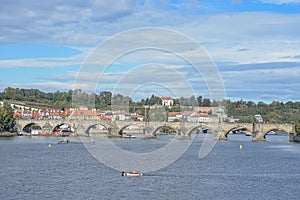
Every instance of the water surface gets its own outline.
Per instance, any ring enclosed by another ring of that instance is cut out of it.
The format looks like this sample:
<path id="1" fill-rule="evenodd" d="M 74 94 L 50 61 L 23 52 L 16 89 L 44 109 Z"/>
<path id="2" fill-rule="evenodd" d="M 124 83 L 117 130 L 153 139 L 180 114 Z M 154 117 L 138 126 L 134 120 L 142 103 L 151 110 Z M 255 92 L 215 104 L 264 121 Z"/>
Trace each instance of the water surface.
<path id="1" fill-rule="evenodd" d="M 267 136 L 267 142 L 251 142 L 251 137 L 240 135 L 228 135 L 228 142 L 218 142 L 208 156 L 201 160 L 197 157 L 203 140 L 204 135 L 197 135 L 196 140 L 182 157 L 167 167 L 157 171 L 146 174 L 141 177 L 122 177 L 120 172 L 110 168 L 95 159 L 85 148 L 78 138 L 70 138 L 70 144 L 56 144 L 62 138 L 38 137 L 24 137 L 0 138 L 0 167 L 1 171 L 0 178 L 1 191 L 0 199 L 49 199 L 70 199 L 74 200 L 103 199 L 299 199 L 300 171 L 300 144 L 290 143 L 287 135 Z M 172 136 L 160 136 L 158 140 L 152 140 L 135 139 L 131 140 L 111 139 L 114 143 L 125 150 L 137 152 L 148 152 L 162 147 L 168 143 Z M 239 150 L 241 144 L 243 149 Z M 51 143 L 51 148 L 47 147 Z"/>

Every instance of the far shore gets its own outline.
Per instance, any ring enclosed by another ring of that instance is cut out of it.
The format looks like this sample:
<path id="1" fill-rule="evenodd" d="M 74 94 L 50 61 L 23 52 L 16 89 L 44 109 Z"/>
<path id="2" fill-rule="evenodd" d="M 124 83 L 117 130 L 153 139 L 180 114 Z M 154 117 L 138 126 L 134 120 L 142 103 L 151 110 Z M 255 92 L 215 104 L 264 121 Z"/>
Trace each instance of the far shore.
<path id="1" fill-rule="evenodd" d="M 18 135 L 14 132 L 10 132 L 4 131 L 5 132 L 0 132 L 0 137 L 10 137 Z"/>

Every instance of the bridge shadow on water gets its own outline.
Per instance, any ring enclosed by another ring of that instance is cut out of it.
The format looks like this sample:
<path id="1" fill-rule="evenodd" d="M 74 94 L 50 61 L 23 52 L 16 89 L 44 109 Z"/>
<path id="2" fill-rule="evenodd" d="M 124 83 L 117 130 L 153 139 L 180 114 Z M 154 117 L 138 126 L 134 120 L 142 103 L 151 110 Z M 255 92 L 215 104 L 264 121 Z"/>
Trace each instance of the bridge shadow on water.
<path id="1" fill-rule="evenodd" d="M 252 142 L 252 136 L 248 136 L 243 133 L 240 133 L 236 134 L 227 134 L 227 140 L 228 142 L 239 141 L 248 142 Z"/>
<path id="2" fill-rule="evenodd" d="M 266 142 L 289 142 L 289 138 L 290 140 L 288 133 L 284 132 L 278 132 L 275 134 L 269 134 L 265 135 Z M 252 138 L 253 138 L 251 135 L 247 136 L 243 133 L 239 133 L 235 134 L 227 134 L 227 141 L 230 142 L 242 141 L 245 142 L 252 142 Z"/>
<path id="3" fill-rule="evenodd" d="M 290 140 L 288 133 L 283 132 L 279 132 L 275 135 L 266 135 L 265 137 L 267 142 L 289 142 L 289 138 Z"/>

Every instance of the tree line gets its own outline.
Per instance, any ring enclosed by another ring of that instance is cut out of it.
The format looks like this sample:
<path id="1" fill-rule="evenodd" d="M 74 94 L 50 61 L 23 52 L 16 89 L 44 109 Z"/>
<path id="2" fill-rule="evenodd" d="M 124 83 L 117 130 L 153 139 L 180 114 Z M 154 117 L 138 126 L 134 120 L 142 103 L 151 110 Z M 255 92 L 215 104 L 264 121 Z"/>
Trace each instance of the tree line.
<path id="1" fill-rule="evenodd" d="M 0 100 L 16 101 L 25 102 L 31 102 L 64 107 L 71 107 L 74 100 L 77 102 L 93 102 L 96 109 L 100 109 L 107 110 L 111 109 L 111 105 L 123 105 L 128 104 L 132 107 L 136 107 L 137 108 L 141 106 L 150 105 L 161 104 L 161 100 L 160 97 L 153 95 L 139 101 L 133 101 L 131 97 L 118 94 L 114 95 L 109 91 L 103 91 L 98 94 L 93 93 L 89 94 L 79 89 L 74 90 L 70 90 L 66 92 L 57 91 L 53 93 L 48 93 L 41 91 L 37 89 L 22 89 L 18 88 L 6 87 L 3 92 L 0 92 Z M 189 105 L 198 106 L 206 106 L 210 107 L 215 103 L 206 98 L 203 99 L 202 96 L 195 97 L 195 96 L 188 97 L 190 98 L 181 97 L 178 99 L 174 99 L 174 106 L 191 106 Z"/>

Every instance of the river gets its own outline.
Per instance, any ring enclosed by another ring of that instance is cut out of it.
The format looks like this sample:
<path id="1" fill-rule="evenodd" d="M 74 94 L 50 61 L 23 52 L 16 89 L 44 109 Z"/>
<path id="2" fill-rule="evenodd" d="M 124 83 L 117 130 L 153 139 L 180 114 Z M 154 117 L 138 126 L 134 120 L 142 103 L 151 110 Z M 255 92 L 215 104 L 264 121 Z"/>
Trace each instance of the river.
<path id="1" fill-rule="evenodd" d="M 1 188 L 0 199 L 6 200 L 11 199 L 29 200 L 52 199 L 76 200 L 105 199 L 218 199 L 300 199 L 299 189 L 300 185 L 300 144 L 288 142 L 288 135 L 281 135 L 267 136 L 267 142 L 251 142 L 249 137 L 242 135 L 228 135 L 228 142 L 218 142 L 205 159 L 198 159 L 198 153 L 203 141 L 204 134 L 199 134 L 188 150 L 176 161 L 164 168 L 154 172 L 150 172 L 140 177 L 122 177 L 120 172 L 110 168 L 95 159 L 87 150 L 78 138 L 69 138 L 70 144 L 56 144 L 62 138 L 48 137 L 23 137 L 0 138 L 0 184 Z M 172 136 L 168 136 L 160 136 L 155 140 L 131 139 L 127 140 L 111 139 L 116 145 L 126 150 L 140 152 L 157 149 L 167 144 Z"/>

